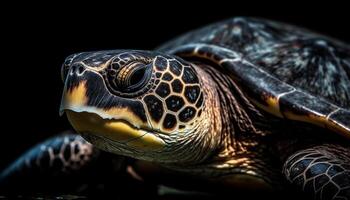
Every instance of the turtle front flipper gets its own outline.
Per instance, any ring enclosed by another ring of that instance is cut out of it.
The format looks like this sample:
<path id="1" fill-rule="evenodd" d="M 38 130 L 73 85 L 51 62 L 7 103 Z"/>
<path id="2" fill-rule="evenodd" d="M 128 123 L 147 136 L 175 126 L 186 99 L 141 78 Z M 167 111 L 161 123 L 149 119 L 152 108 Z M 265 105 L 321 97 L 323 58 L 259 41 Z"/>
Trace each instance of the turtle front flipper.
<path id="1" fill-rule="evenodd" d="M 124 157 L 109 154 L 109 153 L 100 151 L 84 140 L 81 136 L 74 134 L 63 134 L 48 139 L 32 148 L 21 156 L 6 169 L 0 173 L 0 191 L 4 194 L 28 194 L 33 195 L 38 193 L 53 194 L 72 193 L 86 195 L 95 194 L 106 191 L 106 187 L 107 183 L 113 182 L 114 186 L 118 184 L 125 184 L 124 180 L 125 176 L 126 161 Z"/>
<path id="2" fill-rule="evenodd" d="M 321 145 L 318 146 L 299 151 L 288 158 L 284 166 L 283 171 L 288 181 L 304 191 L 316 197 L 316 199 L 350 199 L 350 158 L 349 149 L 336 145 Z"/>

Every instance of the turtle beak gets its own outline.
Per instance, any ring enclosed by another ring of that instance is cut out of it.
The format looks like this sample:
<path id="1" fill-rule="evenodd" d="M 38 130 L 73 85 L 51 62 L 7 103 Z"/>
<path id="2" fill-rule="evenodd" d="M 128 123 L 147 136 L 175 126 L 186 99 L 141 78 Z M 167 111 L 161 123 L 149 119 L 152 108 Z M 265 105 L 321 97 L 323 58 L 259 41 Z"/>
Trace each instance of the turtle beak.
<path id="1" fill-rule="evenodd" d="M 86 81 L 81 81 L 76 84 L 76 86 L 67 88 L 67 84 L 66 84 L 63 92 L 59 113 L 61 117 L 63 115 L 65 110 L 74 110 L 78 112 L 83 111 L 86 106 L 87 106 L 87 102 L 88 100 L 86 94 Z"/>
<path id="2" fill-rule="evenodd" d="M 84 133 L 96 135 L 119 144 L 133 148 L 145 151 L 146 150 L 157 150 L 163 148 L 164 142 L 159 138 L 145 130 L 135 128 L 129 123 L 125 121 L 117 120 L 112 120 L 104 119 L 93 113 L 83 112 L 80 113 L 69 110 L 66 111 L 68 120 L 72 125 L 79 133 Z"/>
<path id="3" fill-rule="evenodd" d="M 65 78 L 64 82 L 65 82 L 62 98 L 59 113 L 62 116 L 65 110 L 69 110 L 82 111 L 86 108 L 88 103 L 87 90 L 87 79 L 84 77 L 92 72 L 80 64 L 77 65 L 73 65 L 69 70 L 68 73 Z"/>
<path id="4" fill-rule="evenodd" d="M 78 133 L 91 134 L 107 139 L 121 145 L 125 145 L 136 149 L 149 150 L 154 150 L 163 147 L 164 141 L 147 131 L 149 129 L 142 129 L 148 121 L 143 122 L 135 113 L 131 111 L 129 107 L 133 107 L 132 101 L 124 106 L 120 106 L 122 99 L 114 96 L 107 92 L 101 76 L 96 72 L 87 69 L 76 72 L 72 68 L 66 78 L 60 109 L 60 115 L 66 114 L 69 121 L 73 127 Z M 114 107 L 104 107 L 99 105 L 117 105 Z M 100 103 L 107 100 L 110 100 L 102 104 Z"/>

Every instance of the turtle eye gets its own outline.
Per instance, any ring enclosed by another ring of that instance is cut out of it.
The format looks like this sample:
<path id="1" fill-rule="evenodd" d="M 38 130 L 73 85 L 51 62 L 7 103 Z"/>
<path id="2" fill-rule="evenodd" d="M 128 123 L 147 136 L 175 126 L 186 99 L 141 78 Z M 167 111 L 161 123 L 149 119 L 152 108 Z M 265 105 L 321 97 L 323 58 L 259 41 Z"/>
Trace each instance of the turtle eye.
<path id="1" fill-rule="evenodd" d="M 152 70 L 151 66 L 146 64 L 137 62 L 133 62 L 121 68 L 118 72 L 115 78 L 115 84 L 117 88 L 116 89 L 124 93 L 129 93 L 136 92 L 140 90 L 146 86 L 150 79 Z"/>

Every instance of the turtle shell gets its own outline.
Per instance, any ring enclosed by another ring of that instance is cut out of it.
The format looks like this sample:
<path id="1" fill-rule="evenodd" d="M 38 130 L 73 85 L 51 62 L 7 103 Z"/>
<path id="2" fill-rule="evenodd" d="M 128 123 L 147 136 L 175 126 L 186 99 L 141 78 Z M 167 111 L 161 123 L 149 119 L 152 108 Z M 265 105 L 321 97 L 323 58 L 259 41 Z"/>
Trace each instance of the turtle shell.
<path id="1" fill-rule="evenodd" d="M 193 59 L 211 63 L 232 77 L 256 106 L 278 117 L 312 123 L 332 130 L 350 138 L 350 46 L 334 39 L 300 28 L 285 24 L 266 20 L 240 17 L 217 23 L 188 33 L 162 46 L 157 50 L 177 55 L 189 60 Z"/>

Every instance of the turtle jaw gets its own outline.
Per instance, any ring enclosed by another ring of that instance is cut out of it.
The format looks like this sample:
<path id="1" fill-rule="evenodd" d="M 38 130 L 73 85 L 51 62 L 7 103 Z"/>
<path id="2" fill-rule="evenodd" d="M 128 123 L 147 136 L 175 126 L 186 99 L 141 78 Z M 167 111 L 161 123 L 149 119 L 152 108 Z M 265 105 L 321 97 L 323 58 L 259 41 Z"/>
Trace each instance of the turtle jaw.
<path id="1" fill-rule="evenodd" d="M 86 133 L 101 137 L 102 138 L 107 138 L 105 139 L 111 141 L 117 145 L 122 145 L 126 147 L 140 151 L 158 151 L 162 149 L 165 144 L 163 140 L 146 130 L 141 129 L 134 126 L 130 123 L 124 120 L 104 119 L 98 115 L 93 113 L 85 112 L 77 112 L 70 110 L 66 110 L 67 117 L 69 121 L 77 132 L 86 134 Z M 121 152 L 114 152 L 117 153 L 123 153 Z"/>
<path id="2" fill-rule="evenodd" d="M 165 144 L 163 140 L 157 136 L 153 132 L 149 127 L 148 122 L 144 120 L 142 114 L 144 113 L 142 104 L 132 100 L 115 96 L 111 94 L 107 91 L 102 78 L 97 72 L 86 69 L 84 73 L 78 76 L 75 74 L 67 77 L 60 107 L 60 114 L 66 113 L 69 121 L 73 127 L 78 133 L 85 134 L 90 134 L 98 137 L 113 143 L 114 146 L 119 147 L 133 151 L 143 152 L 150 151 L 161 151 Z M 90 142 L 96 145 L 104 147 L 106 142 L 101 141 L 96 144 L 92 141 Z M 116 151 L 111 153 L 123 154 L 124 152 Z M 99 91 L 100 96 L 96 95 L 96 91 Z M 109 105 L 116 105 L 114 106 L 107 106 Z"/>

